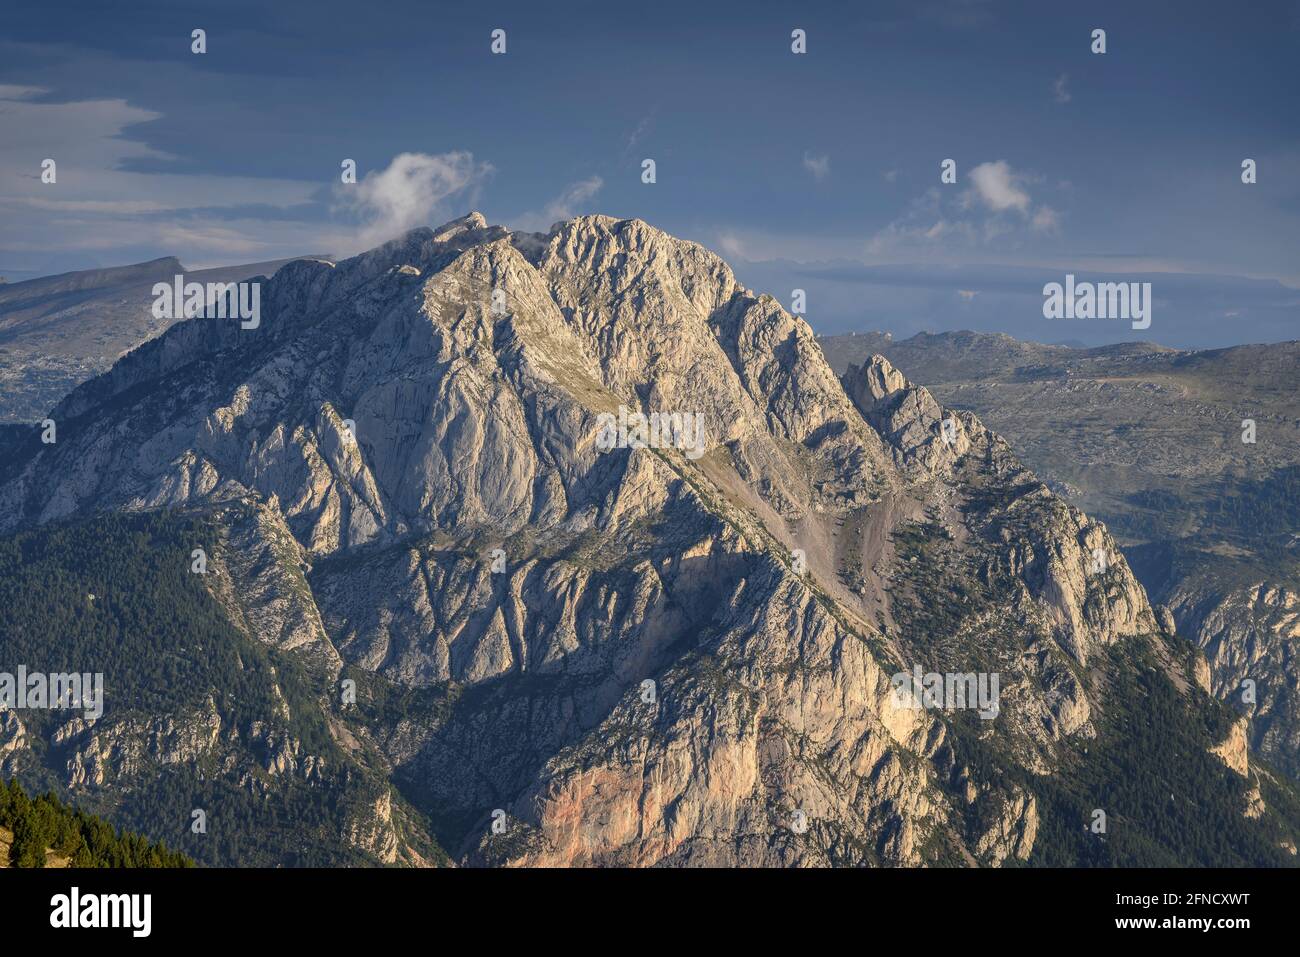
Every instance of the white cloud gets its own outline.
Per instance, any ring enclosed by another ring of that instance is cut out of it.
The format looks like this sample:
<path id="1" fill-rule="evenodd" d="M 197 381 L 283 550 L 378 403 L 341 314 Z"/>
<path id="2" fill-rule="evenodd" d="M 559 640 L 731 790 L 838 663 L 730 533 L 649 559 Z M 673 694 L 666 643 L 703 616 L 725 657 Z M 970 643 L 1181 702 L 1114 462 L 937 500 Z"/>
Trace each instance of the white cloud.
<path id="1" fill-rule="evenodd" d="M 971 187 L 954 196 L 950 191 L 932 187 L 911 202 L 903 213 L 868 239 L 864 254 L 873 259 L 909 254 L 923 248 L 931 256 L 941 247 L 949 249 L 989 247 L 997 242 L 1012 248 L 1030 241 L 1032 233 L 1039 236 L 1060 234 L 1062 216 L 1058 211 L 1047 205 L 1035 206 L 1025 184 L 1040 181 L 1032 175 L 1016 171 L 1004 159 L 978 164 L 968 174 Z"/>
<path id="2" fill-rule="evenodd" d="M 823 180 L 830 174 L 830 164 L 829 157 L 825 155 L 819 156 L 814 156 L 805 151 L 802 162 L 804 169 L 810 173 L 817 180 Z"/>
<path id="3" fill-rule="evenodd" d="M 647 134 L 652 126 L 654 115 L 652 112 L 641 119 L 636 127 L 627 137 L 623 151 L 623 155 L 625 159 L 630 156 L 637 145 Z"/>
<path id="4" fill-rule="evenodd" d="M 509 225 L 514 229 L 520 231 L 543 232 L 548 231 L 552 225 L 559 221 L 570 219 L 582 213 L 583 205 L 600 191 L 604 185 L 602 177 L 594 175 L 586 179 L 570 184 L 563 192 L 548 203 L 539 211 L 529 211 L 509 220 Z"/>
<path id="5" fill-rule="evenodd" d="M 1045 205 L 1039 207 L 1034 213 L 1031 220 L 1031 226 L 1035 231 L 1053 234 L 1059 232 L 1060 224 L 1060 217 L 1059 212 Z"/>
<path id="6" fill-rule="evenodd" d="M 985 162 L 973 168 L 968 175 L 974 187 L 974 198 L 995 213 L 1013 209 L 1027 214 L 1030 204 L 1030 196 L 1020 185 L 1021 177 L 1014 173 L 1005 159 L 993 162 Z"/>
<path id="7" fill-rule="evenodd" d="M 734 260 L 748 260 L 747 250 L 744 241 L 733 232 L 724 232 L 717 237 L 717 246 L 725 259 Z"/>
<path id="8" fill-rule="evenodd" d="M 491 164 L 476 162 L 471 152 L 455 151 L 442 154 L 402 153 L 395 156 L 386 168 L 368 173 L 355 185 L 341 185 L 335 188 L 342 206 L 353 211 L 360 218 L 361 226 L 356 238 L 357 249 L 368 249 L 419 225 L 425 225 L 451 218 L 445 204 L 449 199 L 469 193 L 494 171 Z"/>
<path id="9" fill-rule="evenodd" d="M 974 227 L 970 222 L 955 218 L 945 208 L 944 194 L 936 187 L 930 187 L 920 196 L 912 200 L 904 214 L 876 232 L 866 243 L 865 252 L 870 257 L 883 256 L 901 248 L 919 246 L 932 246 L 943 240 L 953 238 L 970 242 L 974 236 Z"/>
<path id="10" fill-rule="evenodd" d="M 1052 84 L 1055 101 L 1062 104 L 1070 102 L 1072 97 L 1067 88 L 1068 74 L 1062 73 Z"/>
<path id="11" fill-rule="evenodd" d="M 111 169 L 125 160 L 143 158 L 172 159 L 167 155 L 123 134 L 127 128 L 161 118 L 162 114 L 130 105 L 124 99 L 112 99 L 46 103 L 31 102 L 31 96 L 42 91 L 33 87 L 8 85 L 0 87 L 0 114 L 4 119 L 5 134 L 0 146 L 0 154 L 7 160 L 30 156 L 34 152 L 56 159 L 61 167 L 99 171 L 105 167 Z M 33 164 L 29 158 L 25 165 L 30 173 Z"/>

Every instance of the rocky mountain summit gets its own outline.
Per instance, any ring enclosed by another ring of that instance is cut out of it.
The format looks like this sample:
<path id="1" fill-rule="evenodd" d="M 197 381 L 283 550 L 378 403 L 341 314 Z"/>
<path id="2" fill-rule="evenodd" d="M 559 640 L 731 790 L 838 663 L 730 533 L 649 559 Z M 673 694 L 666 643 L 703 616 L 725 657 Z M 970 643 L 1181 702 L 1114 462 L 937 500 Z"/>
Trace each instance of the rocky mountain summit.
<path id="1" fill-rule="evenodd" d="M 1205 659 L 1161 622 L 1108 530 L 1048 490 L 972 413 L 947 409 L 878 355 L 835 375 L 806 322 L 740 285 L 721 258 L 635 220 L 581 216 L 542 234 L 511 233 L 474 213 L 435 229 L 419 229 L 349 261 L 295 260 L 263 284 L 259 325 L 199 317 L 178 323 L 69 395 L 52 410 L 58 441 L 15 431 L 0 454 L 0 533 L 26 537 L 112 515 L 180 516 L 187 524 L 173 547 L 179 568 L 200 548 L 208 565 L 194 580 L 240 642 L 236 671 L 246 674 L 254 647 L 267 656 L 265 692 L 237 715 L 216 686 L 181 715 L 141 714 L 120 698 L 93 729 L 72 721 L 25 734 L 4 760 L 17 774 L 46 769 L 72 794 L 148 793 L 152 774 L 213 775 L 249 792 L 353 795 L 341 833 L 313 832 L 309 841 L 345 843 L 372 862 L 431 863 L 442 853 L 464 865 L 873 865 L 1289 861 L 1300 813 L 1289 785 L 1241 758 L 1242 731 L 1198 681 Z M 948 689 L 934 700 L 920 691 L 933 675 Z M 969 695 L 952 697 L 952 677 L 970 676 Z M 1201 833 L 1232 837 L 1226 851 Z"/>

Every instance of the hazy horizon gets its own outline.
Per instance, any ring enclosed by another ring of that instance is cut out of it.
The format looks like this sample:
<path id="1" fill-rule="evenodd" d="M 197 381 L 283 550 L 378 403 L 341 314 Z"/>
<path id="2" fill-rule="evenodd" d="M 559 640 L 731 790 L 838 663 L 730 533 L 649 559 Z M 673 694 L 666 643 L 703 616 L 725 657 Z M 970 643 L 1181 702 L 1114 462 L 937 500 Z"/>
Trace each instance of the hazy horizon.
<path id="1" fill-rule="evenodd" d="M 1064 325 L 1048 323 L 1014 332 L 998 322 L 1005 302 L 1019 302 L 1024 313 L 1041 301 L 1040 283 L 1055 278 L 1051 271 L 976 266 L 927 272 L 923 263 L 871 268 L 852 263 L 799 263 L 790 261 L 730 262 L 740 280 L 759 292 L 775 295 L 788 309 L 792 303 L 784 288 L 817 289 L 820 302 L 831 305 L 831 318 L 811 314 L 804 316 L 819 336 L 880 332 L 901 340 L 918 335 L 967 332 L 1010 335 L 1021 341 L 1084 348 L 1145 341 L 1170 348 L 1204 350 L 1295 341 L 1300 335 L 1283 323 L 1257 323 L 1243 328 L 1259 330 L 1260 338 L 1250 339 L 1232 333 L 1191 342 L 1179 338 L 1177 325 L 1132 332 L 1126 323 L 1080 320 Z M 1238 290 L 1236 301 L 1282 291 L 1300 296 L 1300 292 L 1275 282 L 1227 277 L 1197 277 L 1179 274 L 1108 274 L 1105 278 L 1119 281 L 1142 278 L 1164 280 L 1162 295 L 1187 301 L 1198 292 L 1196 280 L 1215 279 Z M 141 261 L 106 264 L 99 269 L 123 269 L 176 258 L 188 272 L 203 272 L 279 263 L 298 258 L 330 257 L 331 253 L 315 252 L 265 260 L 188 263 L 171 253 Z M 79 270 L 10 277 L 0 268 L 10 285 L 85 271 Z M 862 289 L 872 289 L 870 306 L 857 321 L 851 311 Z M 911 299 L 911 307 L 888 314 L 890 306 Z M 1095 273 L 1077 273 L 1081 281 Z M 1172 299 L 1157 300 L 1168 308 Z"/>
<path id="2" fill-rule="evenodd" d="M 1240 17 L 1218 3 L 1093 4 L 1086 12 L 1050 10 L 1031 3 L 954 0 L 792 11 L 665 2 L 645 11 L 578 3 L 564 19 L 521 3 L 501 5 L 488 14 L 399 2 L 387 17 L 358 17 L 340 0 L 314 5 L 312 14 L 200 0 L 178 6 L 111 9 L 74 1 L 55 19 L 34 8 L 11 10 L 0 51 L 0 274 L 12 280 L 177 256 L 190 269 L 368 248 L 412 226 L 441 223 L 474 208 L 507 227 L 543 231 L 554 221 L 591 211 L 640 220 L 719 252 L 746 283 L 790 305 L 793 289 L 804 289 L 808 320 L 821 334 L 880 327 L 902 337 L 924 329 L 970 328 L 1041 341 L 1152 341 L 1187 349 L 1288 339 L 1300 323 L 1300 140 L 1295 119 L 1300 2 L 1273 0 Z M 1069 274 L 1098 281 L 1152 282 L 1153 324 L 1139 331 L 1117 322 L 1043 319 L 1043 286 Z M 57 182 L 41 182 L 44 160 L 57 161 Z M 356 183 L 341 181 L 344 161 L 356 163 Z M 1242 183 L 1244 160 L 1255 162 L 1256 182 Z M 503 30 L 504 53 L 492 51 L 493 30 Z M 193 30 L 204 30 L 204 53 L 194 52 Z M 645 161 L 655 161 L 654 183 L 642 181 Z M 1096 29 L 1105 30 L 1105 53 L 1094 52 Z"/>

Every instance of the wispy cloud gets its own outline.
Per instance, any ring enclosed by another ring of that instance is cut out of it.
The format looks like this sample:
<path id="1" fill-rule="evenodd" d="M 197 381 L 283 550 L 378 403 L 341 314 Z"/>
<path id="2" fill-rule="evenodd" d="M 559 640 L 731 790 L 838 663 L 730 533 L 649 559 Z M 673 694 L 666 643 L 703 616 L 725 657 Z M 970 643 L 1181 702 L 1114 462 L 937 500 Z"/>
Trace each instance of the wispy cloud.
<path id="1" fill-rule="evenodd" d="M 902 214 L 868 239 L 865 250 L 869 258 L 888 257 L 907 249 L 935 249 L 940 246 L 985 247 L 998 241 L 1017 243 L 1026 242 L 1030 234 L 1057 235 L 1061 230 L 1062 215 L 1052 207 L 1035 203 L 1028 189 L 1037 177 L 1014 169 L 1005 159 L 977 164 L 967 175 L 970 186 L 954 196 L 948 189 L 932 187 L 911 202 Z"/>
<path id="2" fill-rule="evenodd" d="M 1062 104 L 1071 102 L 1072 96 L 1067 87 L 1069 76 L 1063 72 L 1052 84 L 1053 93 L 1056 102 Z"/>
<path id="3" fill-rule="evenodd" d="M 356 238 L 356 249 L 365 249 L 392 238 L 411 228 L 450 218 L 451 211 L 447 204 L 453 198 L 468 198 L 494 170 L 490 163 L 476 161 L 472 153 L 465 151 L 455 151 L 441 154 L 401 153 L 394 157 L 386 168 L 368 173 L 356 184 L 335 187 L 341 206 L 355 214 L 361 223 Z"/>
<path id="4" fill-rule="evenodd" d="M 599 176 L 594 175 L 588 178 L 571 184 L 559 195 L 546 204 L 541 210 L 526 212 L 510 219 L 508 224 L 516 230 L 540 232 L 549 230 L 550 226 L 559 221 L 570 219 L 584 211 L 584 205 L 601 191 L 604 185 L 603 179 Z"/>
<path id="5" fill-rule="evenodd" d="M 1045 205 L 1039 207 L 1034 213 L 1031 219 L 1031 228 L 1038 232 L 1054 234 L 1060 232 L 1060 214 L 1052 208 Z"/>
<path id="6" fill-rule="evenodd" d="M 728 231 L 719 234 L 716 240 L 716 244 L 723 257 L 729 260 L 750 260 L 745 242 L 736 234 Z"/>
<path id="7" fill-rule="evenodd" d="M 623 154 L 624 161 L 630 158 L 637 145 L 647 136 L 654 122 L 654 112 L 643 117 L 632 132 L 628 134 L 624 145 Z"/>
<path id="8" fill-rule="evenodd" d="M 823 180 L 830 175 L 830 161 L 827 155 L 817 156 L 805 152 L 803 157 L 802 164 L 805 170 L 811 174 L 818 181 Z"/>
<path id="9" fill-rule="evenodd" d="M 0 84 L 0 100 L 23 100 L 43 95 L 50 91 L 41 87 L 10 84 Z"/>

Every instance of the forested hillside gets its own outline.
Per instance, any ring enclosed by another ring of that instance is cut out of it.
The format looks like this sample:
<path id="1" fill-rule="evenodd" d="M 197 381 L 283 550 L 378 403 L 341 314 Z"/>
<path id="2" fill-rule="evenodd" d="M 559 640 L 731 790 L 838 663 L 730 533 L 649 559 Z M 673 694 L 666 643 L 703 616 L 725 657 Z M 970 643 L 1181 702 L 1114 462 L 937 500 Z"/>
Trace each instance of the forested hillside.
<path id="1" fill-rule="evenodd" d="M 292 651 L 273 648 L 263 639 L 273 626 L 243 621 L 233 600 L 213 596 L 229 560 L 212 524 L 188 514 L 153 512 L 97 516 L 91 521 L 53 524 L 0 539 L 0 671 L 103 673 L 103 715 L 95 719 L 79 710 L 28 708 L 0 713 L 0 772 L 21 782 L 30 794 L 49 792 L 127 828 L 180 849 L 204 865 L 316 866 L 396 863 L 398 832 L 419 845 L 421 858 L 439 853 L 384 783 L 336 744 L 329 729 L 330 713 L 327 672 Z M 207 574 L 194 573 L 193 549 L 204 548 L 212 559 Z"/>
<path id="2" fill-rule="evenodd" d="M 0 866 L 35 868 L 49 866 L 137 868 L 191 867 L 194 863 L 186 856 L 132 833 L 117 830 L 100 818 L 66 806 L 51 794 L 30 798 L 15 779 L 0 785 Z"/>

